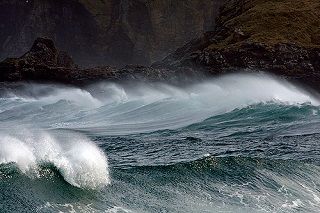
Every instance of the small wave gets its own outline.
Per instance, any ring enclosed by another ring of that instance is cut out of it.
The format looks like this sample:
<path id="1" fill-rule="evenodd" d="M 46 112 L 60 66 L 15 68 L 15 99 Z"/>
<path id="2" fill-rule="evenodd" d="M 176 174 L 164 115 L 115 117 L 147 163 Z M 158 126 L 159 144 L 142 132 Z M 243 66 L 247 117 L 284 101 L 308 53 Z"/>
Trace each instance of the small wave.
<path id="1" fill-rule="evenodd" d="M 185 175 L 187 172 L 189 176 L 190 175 L 203 176 L 201 175 L 209 174 L 213 177 L 217 178 L 226 177 L 247 178 L 251 176 L 257 177 L 260 171 L 264 173 L 265 170 L 269 170 L 271 172 L 275 172 L 283 174 L 291 174 L 297 171 L 301 171 L 307 174 L 308 172 L 313 173 L 320 173 L 320 167 L 317 165 L 302 161 L 289 160 L 279 159 L 274 159 L 254 157 L 232 156 L 213 156 L 209 154 L 205 154 L 202 158 L 194 159 L 189 161 L 175 162 L 165 165 L 161 164 L 136 166 L 124 168 L 122 169 L 124 170 L 151 171 L 172 172 L 176 172 L 179 176 L 180 174 Z"/>
<path id="2" fill-rule="evenodd" d="M 0 164 L 5 164 L 14 163 L 21 171 L 23 173 L 33 178 L 39 177 L 41 167 L 50 164 L 54 166 L 61 174 L 65 180 L 72 185 L 77 187 L 94 189 L 102 187 L 110 183 L 109 170 L 106 156 L 104 154 L 95 144 L 85 137 L 81 135 L 64 131 L 57 135 L 42 131 L 40 132 L 25 130 L 19 133 L 7 134 L 1 134 L 0 145 Z"/>

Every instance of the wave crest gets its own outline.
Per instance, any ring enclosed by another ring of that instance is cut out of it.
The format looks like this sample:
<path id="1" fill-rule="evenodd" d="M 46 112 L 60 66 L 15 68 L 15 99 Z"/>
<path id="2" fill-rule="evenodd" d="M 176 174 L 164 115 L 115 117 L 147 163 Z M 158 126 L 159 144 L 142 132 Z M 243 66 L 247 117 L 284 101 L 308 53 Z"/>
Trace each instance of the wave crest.
<path id="1" fill-rule="evenodd" d="M 63 131 L 58 134 L 51 134 L 47 132 L 32 132 L 25 130 L 17 134 L 2 134 L 0 141 L 0 164 L 15 163 L 20 170 L 27 175 L 33 177 L 39 177 L 39 173 L 41 165 L 51 164 L 58 169 L 65 180 L 72 185 L 77 187 L 94 189 L 102 187 L 109 184 L 110 180 L 107 159 L 103 152 L 92 142 L 87 138 L 81 135 Z"/>
<path id="2" fill-rule="evenodd" d="M 7 96 L 0 99 L 0 120 L 5 121 L 0 124 L 0 128 L 10 128 L 16 126 L 56 129 L 60 128 L 85 131 L 113 135 L 130 134 L 168 129 L 176 129 L 200 122 L 213 116 L 227 113 L 235 110 L 262 103 L 274 103 L 284 105 L 301 105 L 306 103 L 315 106 L 319 106 L 320 101 L 307 92 L 283 80 L 280 80 L 264 74 L 235 74 L 221 77 L 183 87 L 184 88 L 158 83 L 140 83 L 136 85 L 129 84 L 125 85 L 103 82 L 94 84 L 82 89 L 68 87 L 57 85 L 41 85 L 27 84 L 19 89 L 6 89 Z"/>

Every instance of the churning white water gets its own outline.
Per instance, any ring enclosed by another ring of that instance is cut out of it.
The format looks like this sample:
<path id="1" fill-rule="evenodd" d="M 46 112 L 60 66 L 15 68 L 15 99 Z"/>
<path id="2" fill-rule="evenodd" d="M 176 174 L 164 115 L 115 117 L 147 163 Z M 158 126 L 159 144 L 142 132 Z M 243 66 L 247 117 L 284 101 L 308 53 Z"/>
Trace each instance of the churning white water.
<path id="1" fill-rule="evenodd" d="M 20 131 L 19 134 L 15 133 L 9 134 L 0 134 L 0 164 L 15 163 L 18 168 L 24 173 L 35 179 L 39 174 L 40 167 L 48 164 L 56 167 L 67 182 L 77 187 L 86 188 L 100 188 L 110 183 L 109 173 L 107 159 L 103 152 L 92 142 L 84 136 L 77 134 L 64 131 L 58 135 L 50 134 L 47 132 L 31 132 L 27 130 Z"/>

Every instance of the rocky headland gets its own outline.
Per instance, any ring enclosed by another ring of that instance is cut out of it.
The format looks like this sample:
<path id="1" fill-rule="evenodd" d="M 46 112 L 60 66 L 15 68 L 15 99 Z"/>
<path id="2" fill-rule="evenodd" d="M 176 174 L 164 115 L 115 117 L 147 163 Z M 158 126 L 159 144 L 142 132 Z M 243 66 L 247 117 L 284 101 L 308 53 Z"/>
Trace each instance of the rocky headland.
<path id="1" fill-rule="evenodd" d="M 214 31 L 205 33 L 201 38 L 193 40 L 160 62 L 155 64 L 154 67 L 165 67 L 169 69 L 184 68 L 197 68 L 203 70 L 212 75 L 233 72 L 241 70 L 252 72 L 263 71 L 282 76 L 288 79 L 297 81 L 310 86 L 319 90 L 320 88 L 320 2 L 316 0 L 284 0 L 280 1 L 264 0 L 231 0 L 221 7 L 219 16 L 216 21 L 217 25 Z"/>
<path id="2" fill-rule="evenodd" d="M 80 86 L 94 82 L 103 80 L 116 81 L 127 81 L 131 80 L 138 81 L 164 81 L 174 83 L 185 82 L 189 80 L 203 77 L 203 72 L 198 72 L 194 69 L 185 69 L 183 72 L 179 69 L 155 68 L 138 65 L 128 65 L 120 68 L 109 66 L 104 66 L 89 68 L 82 68 L 75 64 L 70 56 L 66 52 L 58 50 L 51 39 L 47 38 L 37 38 L 29 51 L 19 58 L 9 58 L 1 62 L 0 63 L 0 81 L 5 82 L 31 81 L 36 82 L 47 82 L 69 84 Z"/>
<path id="3" fill-rule="evenodd" d="M 77 66 L 66 52 L 58 50 L 51 39 L 43 38 L 36 39 L 30 51 L 18 58 L 9 58 L 0 63 L 0 81 L 43 81 L 82 85 L 92 81 L 103 80 L 121 81 L 126 80 L 185 82 L 190 79 L 235 72 L 240 70 L 250 72 L 265 71 L 309 86 L 320 91 L 320 2 L 316 0 L 286 0 L 280 1 L 266 0 L 229 0 L 221 7 L 219 14 L 215 20 L 215 29 L 205 33 L 197 39 L 192 40 L 162 60 L 155 63 L 151 66 L 131 65 L 120 68 L 111 66 L 103 66 L 92 68 L 81 68 Z"/>

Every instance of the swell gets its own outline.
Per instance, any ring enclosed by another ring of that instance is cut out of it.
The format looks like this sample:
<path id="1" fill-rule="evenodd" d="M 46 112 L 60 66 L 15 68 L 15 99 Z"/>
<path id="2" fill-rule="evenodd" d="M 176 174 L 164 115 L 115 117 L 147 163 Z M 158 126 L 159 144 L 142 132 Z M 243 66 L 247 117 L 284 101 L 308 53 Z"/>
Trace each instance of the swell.
<path id="1" fill-rule="evenodd" d="M 315 143 L 319 138 L 319 100 L 301 89 L 284 81 L 265 75 L 231 75 L 180 88 L 162 84 L 151 84 L 126 86 L 110 83 L 98 83 L 82 89 L 55 85 L 24 84 L 18 88 L 14 85 L 3 90 L 0 100 L 0 185 L 6 205 L 25 207 L 32 206 L 31 212 L 40 206 L 45 211 L 65 211 L 69 204 L 79 204 L 79 209 L 86 206 L 98 210 L 119 206 L 129 209 L 133 208 L 139 212 L 155 212 L 162 208 L 168 212 L 213 212 L 217 210 L 233 212 L 316 212 L 320 208 L 319 149 Z M 93 138 L 88 138 L 73 130 L 82 130 Z M 82 188 L 99 189 L 92 194 Z M 111 170 L 104 152 L 111 158 Z M 16 204 L 12 196 L 16 196 L 20 203 Z M 213 154 L 201 158 L 205 152 Z M 110 184 L 110 169 L 112 173 L 112 184 Z"/>
<path id="2" fill-rule="evenodd" d="M 320 174 L 320 167 L 314 163 L 289 160 L 280 160 L 264 158 L 238 157 L 221 157 L 207 156 L 199 159 L 167 165 L 141 166 L 135 166 L 124 168 L 112 168 L 113 178 L 113 184 L 106 188 L 102 195 L 85 190 L 80 190 L 65 184 L 63 177 L 54 165 L 47 165 L 42 167 L 42 177 L 37 179 L 26 178 L 14 164 L 0 165 L 0 172 L 1 182 L 5 195 L 15 194 L 20 200 L 25 196 L 32 199 L 32 205 L 40 207 L 45 211 L 69 210 L 69 206 L 59 205 L 59 203 L 69 203 L 75 207 L 79 205 L 79 212 L 85 212 L 86 207 L 90 207 L 92 212 L 100 209 L 99 202 L 104 203 L 104 209 L 119 205 L 129 209 L 134 208 L 133 212 L 153 211 L 160 208 L 175 211 L 182 210 L 186 212 L 212 211 L 216 208 L 223 212 L 230 210 L 238 212 L 255 212 L 259 211 L 270 212 L 317 212 L 320 206 L 320 193 L 318 189 L 320 185 L 318 178 Z M 16 187 L 23 190 L 23 196 L 11 189 L 12 185 L 19 183 Z M 28 190 L 30 186 L 40 195 L 33 196 Z M 65 198 L 53 197 L 49 190 L 53 190 L 55 195 L 64 194 Z M 172 197 L 179 200 L 179 204 L 171 202 Z M 77 203 L 73 198 L 76 194 L 81 203 Z M 127 198 L 122 202 L 118 201 L 124 196 L 124 191 Z"/>
<path id="3" fill-rule="evenodd" d="M 270 212 L 317 212 L 320 206 L 319 198 L 320 194 L 318 188 L 320 184 L 318 177 L 320 173 L 320 167 L 312 163 L 290 160 L 279 160 L 267 158 L 235 157 L 218 157 L 208 156 L 203 158 L 185 162 L 176 163 L 168 165 L 141 166 L 123 169 L 117 169 L 112 173 L 116 182 L 120 181 L 124 185 L 135 185 L 132 187 L 141 189 L 146 188 L 152 188 L 153 193 L 160 194 L 165 197 L 166 194 L 170 193 L 169 197 L 173 196 L 180 199 L 182 204 L 181 209 L 188 207 L 185 211 L 190 212 L 194 211 L 199 212 L 202 207 L 204 211 L 216 211 L 215 208 L 223 212 L 230 210 L 233 212 L 255 212 L 259 211 Z M 131 181 L 130 176 L 134 174 L 136 181 Z M 151 193 L 147 189 L 145 193 Z"/>
<path id="4" fill-rule="evenodd" d="M 278 159 L 252 157 L 230 156 L 222 157 L 208 155 L 201 158 L 189 161 L 168 164 L 148 165 L 136 165 L 116 167 L 112 168 L 116 182 L 120 180 L 132 182 L 132 175 L 136 175 L 136 177 L 142 177 L 138 182 L 150 181 L 155 183 L 160 181 L 164 181 L 168 182 L 176 180 L 188 179 L 195 180 L 200 182 L 208 180 L 215 182 L 231 184 L 241 183 L 249 181 L 257 185 L 259 181 L 265 181 L 266 184 L 273 182 L 272 174 L 290 179 L 298 179 L 295 181 L 302 181 L 301 185 L 305 184 L 311 181 L 313 184 L 320 185 L 320 181 L 316 178 L 320 175 L 320 162 L 311 160 L 299 161 L 287 159 L 288 160 Z M 63 172 L 53 163 L 42 163 L 37 170 L 38 174 L 37 178 L 34 177 L 28 180 L 42 179 L 45 181 L 53 177 L 67 182 Z M 3 182 L 5 179 L 27 177 L 15 162 L 0 164 L 0 178 Z M 124 174 L 129 174 L 129 180 L 126 180 Z"/>
<path id="5" fill-rule="evenodd" d="M 216 115 L 197 123 L 192 124 L 181 129 L 185 131 L 200 130 L 212 130 L 217 127 L 224 128 L 229 128 L 243 126 L 248 127 L 273 125 L 280 126 L 288 126 L 302 124 L 300 125 L 310 124 L 314 127 L 319 121 L 319 112 L 320 108 L 309 103 L 302 104 L 298 105 L 287 105 L 279 103 L 269 102 L 265 103 L 261 103 L 234 110 L 220 115 Z M 316 131 L 315 133 L 319 133 L 320 131 Z"/>
<path id="6" fill-rule="evenodd" d="M 212 174 L 212 176 L 221 177 L 220 175 L 227 176 L 234 176 L 237 178 L 248 176 L 249 172 L 253 174 L 254 170 L 265 170 L 265 169 L 276 172 L 281 173 L 285 175 L 299 170 L 307 172 L 309 171 L 318 172 L 320 173 L 320 162 L 307 160 L 303 161 L 298 161 L 290 159 L 285 160 L 281 159 L 265 158 L 253 157 L 231 156 L 212 156 L 208 154 L 201 158 L 189 161 L 172 163 L 165 165 L 137 166 L 133 166 L 125 168 L 117 168 L 121 170 L 148 171 L 157 171 L 173 173 L 180 174 L 184 171 L 189 172 L 194 172 L 193 174 L 203 175 L 208 174 Z M 190 175 L 193 173 L 189 173 Z"/>

